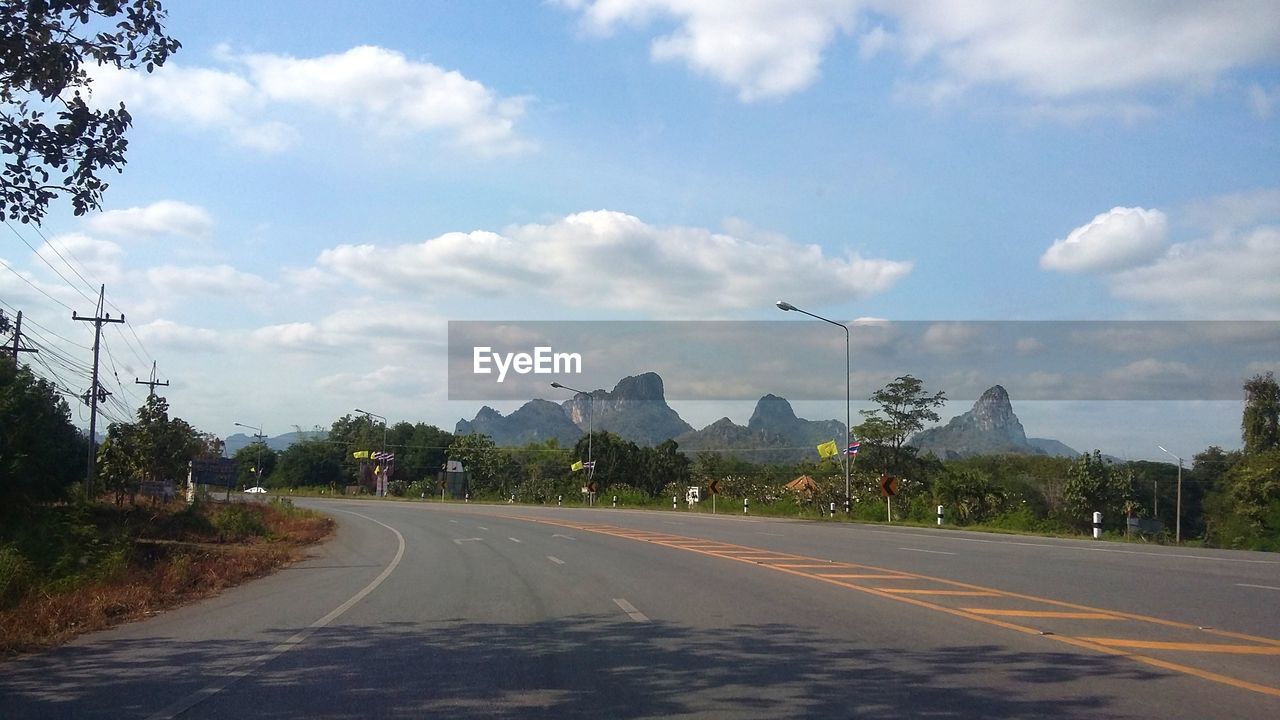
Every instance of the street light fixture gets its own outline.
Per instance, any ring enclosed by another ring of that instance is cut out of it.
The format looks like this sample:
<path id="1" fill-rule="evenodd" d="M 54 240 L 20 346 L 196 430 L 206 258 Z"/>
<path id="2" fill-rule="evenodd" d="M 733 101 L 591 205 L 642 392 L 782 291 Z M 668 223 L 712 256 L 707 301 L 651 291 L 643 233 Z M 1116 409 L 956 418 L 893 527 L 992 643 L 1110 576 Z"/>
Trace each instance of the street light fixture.
<path id="1" fill-rule="evenodd" d="M 845 502 L 846 512 L 850 509 L 851 496 L 850 487 L 850 458 L 849 445 L 852 439 L 850 406 L 851 402 L 850 355 L 850 335 L 848 326 L 798 308 L 785 301 L 780 300 L 775 304 L 781 311 L 796 311 L 840 328 L 845 332 L 846 346 L 846 437 L 843 444 L 846 485 L 846 498 Z"/>
<path id="2" fill-rule="evenodd" d="M 551 387 L 558 389 L 568 390 L 578 394 L 586 394 L 591 402 L 587 415 L 588 451 L 588 463 L 591 469 L 591 474 L 594 474 L 594 465 L 592 462 L 592 420 L 594 401 L 593 394 L 564 385 L 558 382 L 552 382 Z"/>
<path id="3" fill-rule="evenodd" d="M 255 470 L 256 480 L 255 487 L 261 487 L 262 464 L 261 465 L 262 449 L 264 442 L 265 436 L 262 431 L 262 428 L 236 422 L 233 425 L 255 430 L 255 438 L 258 446 L 256 466 Z"/>
<path id="4" fill-rule="evenodd" d="M 370 424 L 372 428 L 372 418 L 375 417 L 382 420 L 384 428 L 382 447 L 380 449 L 384 451 L 386 450 L 387 429 L 387 418 L 378 414 L 367 411 L 358 408 L 354 408 L 356 412 L 366 415 L 369 419 Z"/>
<path id="5" fill-rule="evenodd" d="M 1175 458 L 1178 462 L 1176 505 L 1175 536 L 1175 542 L 1180 545 L 1181 506 L 1182 472 L 1183 459 L 1159 445 L 1157 445 L 1158 449 Z"/>

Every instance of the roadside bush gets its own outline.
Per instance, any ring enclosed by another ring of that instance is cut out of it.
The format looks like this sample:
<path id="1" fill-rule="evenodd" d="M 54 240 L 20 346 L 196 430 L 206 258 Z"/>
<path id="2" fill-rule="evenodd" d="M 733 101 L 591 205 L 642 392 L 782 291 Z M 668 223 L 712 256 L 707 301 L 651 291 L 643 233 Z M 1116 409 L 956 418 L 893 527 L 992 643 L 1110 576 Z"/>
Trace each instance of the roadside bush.
<path id="1" fill-rule="evenodd" d="M 232 542 L 237 542 L 257 537 L 262 537 L 268 534 L 267 528 L 260 517 L 250 509 L 240 504 L 232 504 L 217 510 L 212 517 L 212 523 L 224 540 Z"/>
<path id="2" fill-rule="evenodd" d="M 0 546 L 0 608 L 8 607 L 23 596 L 32 582 L 34 573 L 30 562 L 13 546 Z"/>

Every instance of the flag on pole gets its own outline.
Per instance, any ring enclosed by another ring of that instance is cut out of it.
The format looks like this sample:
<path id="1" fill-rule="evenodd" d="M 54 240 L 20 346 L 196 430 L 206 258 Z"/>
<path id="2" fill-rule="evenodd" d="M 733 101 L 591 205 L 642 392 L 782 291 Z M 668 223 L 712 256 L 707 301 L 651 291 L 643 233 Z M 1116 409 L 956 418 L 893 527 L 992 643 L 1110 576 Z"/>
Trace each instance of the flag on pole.
<path id="1" fill-rule="evenodd" d="M 817 445 L 817 450 L 822 458 L 826 458 L 834 456 L 838 454 L 839 450 L 836 442 L 833 440 Z"/>
<path id="2" fill-rule="evenodd" d="M 370 453 L 367 449 L 362 451 L 357 451 L 353 452 L 353 457 L 356 459 L 369 459 Z"/>
<path id="3" fill-rule="evenodd" d="M 855 441 L 849 444 L 845 454 L 853 455 L 857 454 L 860 448 L 860 442 Z"/>
<path id="4" fill-rule="evenodd" d="M 586 469 L 590 469 L 593 470 L 596 464 L 595 461 L 585 462 L 581 463 L 582 467 Z"/>
<path id="5" fill-rule="evenodd" d="M 583 470 L 585 466 L 582 461 L 575 461 L 571 466 L 571 471 L 575 472 Z"/>

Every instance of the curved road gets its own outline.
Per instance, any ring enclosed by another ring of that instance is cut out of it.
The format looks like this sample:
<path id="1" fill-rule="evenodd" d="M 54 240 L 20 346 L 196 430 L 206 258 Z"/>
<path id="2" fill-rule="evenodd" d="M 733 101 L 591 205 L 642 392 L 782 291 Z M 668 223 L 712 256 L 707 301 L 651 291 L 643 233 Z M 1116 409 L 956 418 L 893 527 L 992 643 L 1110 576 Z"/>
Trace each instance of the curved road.
<path id="1" fill-rule="evenodd" d="M 685 513 L 391 502 L 307 500 L 340 520 L 337 536 L 302 563 L 213 599 L 77 640 L 64 648 L 0 664 L 0 716 L 7 718 L 425 717 L 562 718 L 718 717 L 1065 717 L 1280 717 L 1280 556 L 1275 555 Z"/>

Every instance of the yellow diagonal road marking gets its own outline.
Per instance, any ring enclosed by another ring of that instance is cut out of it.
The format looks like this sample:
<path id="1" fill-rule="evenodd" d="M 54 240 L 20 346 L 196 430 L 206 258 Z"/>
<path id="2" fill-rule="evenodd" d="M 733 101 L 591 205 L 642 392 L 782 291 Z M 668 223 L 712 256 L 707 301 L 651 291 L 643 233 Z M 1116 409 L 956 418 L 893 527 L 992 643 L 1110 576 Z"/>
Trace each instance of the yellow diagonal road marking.
<path id="1" fill-rule="evenodd" d="M 1280 647 L 1259 645 L 1218 644 L 1152 641 L 1117 638 L 1084 637 L 1079 639 L 1109 647 L 1164 650 L 1212 653 L 1272 655 L 1280 655 Z"/>
<path id="2" fill-rule="evenodd" d="M 686 537 L 679 540 L 638 540 L 672 548 L 738 562 L 810 579 L 931 610 L 1097 652 L 1121 657 L 1152 666 L 1275 697 L 1280 697 L 1280 687 L 1266 685 L 1155 657 L 1129 652 L 1126 648 L 1140 649 L 1145 646 L 1115 644 L 1146 641 L 1126 641 L 1114 638 L 1085 638 L 1043 633 L 1040 629 L 1002 619 L 997 613 L 952 607 L 916 597 L 922 595 L 994 596 L 1065 608 L 1082 613 L 1105 615 L 1107 619 L 1122 619 L 1179 629 L 1196 631 L 1253 642 L 1253 646 L 1180 643 L 1167 643 L 1146 649 L 1170 649 L 1174 646 L 1197 647 L 1203 652 L 1215 652 L 1205 647 L 1260 648 L 1247 651 L 1256 654 L 1280 654 L 1280 640 L 1198 626 L 1150 616 L 1101 609 L 1073 603 L 989 588 L 968 583 L 875 566 L 843 562 L 836 567 L 857 569 L 875 577 L 865 579 L 920 579 L 960 589 L 923 591 L 912 588 L 886 588 L 850 582 L 860 578 L 845 578 L 804 568 L 786 567 L 786 561 L 809 561 L 828 568 L 833 565 L 823 559 L 768 551 L 763 549 L 723 544 L 726 549 L 704 549 L 687 544 L 698 539 Z M 627 539 L 626 529 L 525 516 L 506 516 L 530 522 L 560 526 Z M 1008 615 L 1008 617 L 1039 617 L 1035 615 Z M 765 564 L 759 559 L 774 560 Z"/>
<path id="3" fill-rule="evenodd" d="M 1123 618 L 1109 613 L 1097 612 L 1079 612 L 1045 611 L 986 608 L 963 608 L 964 611 L 980 615 L 1014 617 L 1056 619 L 1123 620 Z"/>

